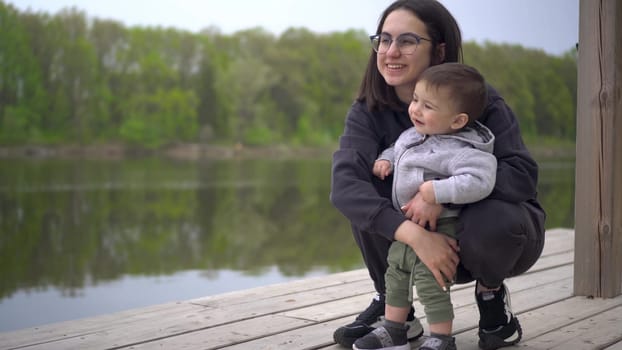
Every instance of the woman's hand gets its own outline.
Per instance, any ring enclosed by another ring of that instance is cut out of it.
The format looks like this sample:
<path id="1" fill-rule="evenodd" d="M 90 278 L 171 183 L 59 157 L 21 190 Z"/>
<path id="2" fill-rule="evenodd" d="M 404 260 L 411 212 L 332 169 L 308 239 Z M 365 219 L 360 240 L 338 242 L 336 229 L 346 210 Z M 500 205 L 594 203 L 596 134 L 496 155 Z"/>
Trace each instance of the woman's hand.
<path id="1" fill-rule="evenodd" d="M 427 266 L 434 276 L 437 282 L 443 289 L 447 289 L 446 281 L 452 281 L 456 273 L 457 266 L 459 262 L 458 253 L 459 249 L 457 241 L 443 234 L 431 232 L 426 230 L 422 227 L 407 220 L 402 223 L 395 232 L 395 239 L 408 245 L 414 250 L 419 259 Z"/>
<path id="2" fill-rule="evenodd" d="M 436 231 L 437 220 L 443 208 L 441 204 L 434 204 L 426 202 L 418 191 L 417 194 L 405 205 L 401 209 L 405 216 L 413 222 L 423 227 L 429 226 L 432 231 Z"/>

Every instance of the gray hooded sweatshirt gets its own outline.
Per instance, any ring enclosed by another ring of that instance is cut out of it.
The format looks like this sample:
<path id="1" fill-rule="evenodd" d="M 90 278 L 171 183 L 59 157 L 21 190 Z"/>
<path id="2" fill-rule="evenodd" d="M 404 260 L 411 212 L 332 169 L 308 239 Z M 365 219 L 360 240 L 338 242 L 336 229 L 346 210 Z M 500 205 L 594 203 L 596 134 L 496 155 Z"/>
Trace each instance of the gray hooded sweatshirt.
<path id="1" fill-rule="evenodd" d="M 475 122 L 471 127 L 464 128 L 455 133 L 436 135 L 423 135 L 418 133 L 413 126 L 402 133 L 393 146 L 382 152 L 378 159 L 388 160 L 391 164 L 393 171 L 393 188 L 392 192 L 393 204 L 398 210 L 415 196 L 420 185 L 427 180 L 433 180 L 433 186 L 437 203 L 446 204 L 464 204 L 478 201 L 488 196 L 492 191 L 496 182 L 497 162 L 496 157 L 492 154 L 494 142 L 494 136 L 488 128 L 479 122 Z M 458 216 L 459 209 L 446 209 L 441 213 L 441 217 Z"/>

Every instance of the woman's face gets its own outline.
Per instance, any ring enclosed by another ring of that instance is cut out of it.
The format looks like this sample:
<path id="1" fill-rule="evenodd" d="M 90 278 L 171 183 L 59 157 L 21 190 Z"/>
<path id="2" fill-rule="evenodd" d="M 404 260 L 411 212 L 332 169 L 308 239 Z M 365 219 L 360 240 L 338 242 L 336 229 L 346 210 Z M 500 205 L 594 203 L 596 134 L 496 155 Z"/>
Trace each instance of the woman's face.
<path id="1" fill-rule="evenodd" d="M 411 100 L 416 81 L 421 73 L 430 66 L 432 43 L 426 40 L 421 40 L 416 49 L 412 54 L 402 54 L 399 49 L 395 41 L 392 42 L 387 52 L 377 54 L 377 66 L 380 73 L 384 78 L 387 84 L 394 87 L 399 99 L 408 104 Z M 429 36 L 424 23 L 410 11 L 405 9 L 399 9 L 390 13 L 386 18 L 382 28 L 382 32 L 390 35 L 393 39 L 397 38 L 400 34 L 409 33 L 414 33 L 424 38 L 429 38 Z"/>

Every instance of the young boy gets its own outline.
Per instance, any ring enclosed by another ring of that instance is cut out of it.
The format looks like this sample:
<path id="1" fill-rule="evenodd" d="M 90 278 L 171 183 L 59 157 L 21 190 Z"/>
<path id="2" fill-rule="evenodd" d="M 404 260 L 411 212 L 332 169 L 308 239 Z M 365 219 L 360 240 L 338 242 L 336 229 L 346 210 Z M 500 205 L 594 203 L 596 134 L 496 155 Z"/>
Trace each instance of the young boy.
<path id="1" fill-rule="evenodd" d="M 479 201 L 490 194 L 495 184 L 497 164 L 493 151 L 494 136 L 488 128 L 476 121 L 483 111 L 487 102 L 487 91 L 484 79 L 474 68 L 458 63 L 447 63 L 430 67 L 424 71 L 416 84 L 408 112 L 414 126 L 403 132 L 394 145 L 383 152 L 374 163 L 373 174 L 383 180 L 393 172 L 393 203 L 396 208 L 402 208 L 416 195 L 420 195 L 425 202 L 447 204 L 439 216 L 436 230 L 455 238 L 455 224 L 460 211 L 459 205 Z M 445 276 L 445 285 L 441 286 L 430 271 L 418 258 L 410 247 L 398 241 L 393 241 L 388 256 L 389 267 L 385 275 L 386 291 L 385 319 L 383 325 L 355 342 L 352 348 L 357 350 L 379 349 L 410 350 L 406 334 L 408 328 L 405 322 L 412 303 L 412 284 L 416 286 L 418 297 L 423 305 L 429 326 L 430 336 L 419 349 L 457 349 L 452 334 L 453 311 L 448 288 L 454 276 Z M 423 227 L 429 223 L 418 221 Z"/>

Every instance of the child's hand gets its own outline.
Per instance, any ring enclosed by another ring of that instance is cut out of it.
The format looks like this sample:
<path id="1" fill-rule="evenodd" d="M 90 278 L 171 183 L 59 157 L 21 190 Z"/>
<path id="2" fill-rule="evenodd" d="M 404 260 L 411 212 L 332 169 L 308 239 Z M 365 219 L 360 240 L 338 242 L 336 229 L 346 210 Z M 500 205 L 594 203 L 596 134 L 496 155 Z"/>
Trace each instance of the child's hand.
<path id="1" fill-rule="evenodd" d="M 419 190 L 422 196 L 422 199 L 426 202 L 432 204 L 436 204 L 436 200 L 432 181 L 426 181 L 420 185 Z"/>
<path id="2" fill-rule="evenodd" d="M 421 192 L 417 192 L 413 198 L 408 203 L 401 207 L 402 211 L 407 218 L 416 224 L 424 228 L 429 225 L 431 231 L 435 232 L 437 228 L 436 225 L 438 219 L 443 209 L 441 205 L 429 203 L 423 200 Z"/>
<path id="3" fill-rule="evenodd" d="M 376 160 L 374 164 L 373 170 L 373 174 L 377 177 L 383 180 L 389 175 L 390 175 L 392 170 L 390 162 L 387 160 Z"/>

